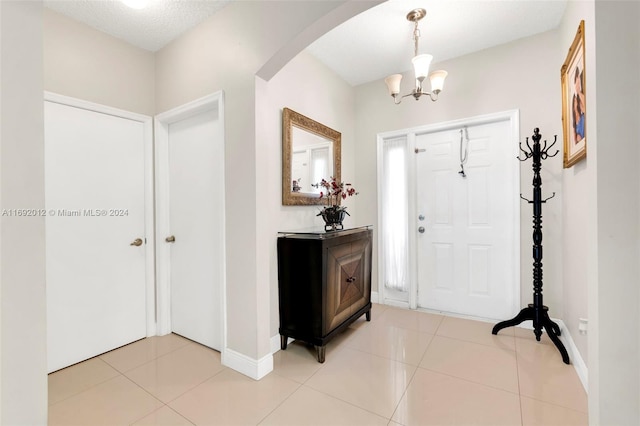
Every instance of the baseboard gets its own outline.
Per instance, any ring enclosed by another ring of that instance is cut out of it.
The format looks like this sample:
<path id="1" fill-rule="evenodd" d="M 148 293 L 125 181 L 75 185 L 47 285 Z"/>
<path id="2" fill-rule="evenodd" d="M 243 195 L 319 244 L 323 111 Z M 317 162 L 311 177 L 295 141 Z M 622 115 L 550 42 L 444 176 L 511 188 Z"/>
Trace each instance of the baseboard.
<path id="1" fill-rule="evenodd" d="M 568 329 L 563 321 L 558 319 L 552 318 L 552 320 L 560 326 L 561 334 L 560 339 L 565 346 L 571 362 L 586 392 L 588 393 L 588 369 L 577 347 L 574 342 Z M 517 326 L 519 327 L 533 330 L 533 324 L 528 321 Z"/>
<path id="2" fill-rule="evenodd" d="M 576 345 L 571 336 L 567 327 L 562 320 L 553 320 L 560 326 L 561 332 L 560 340 L 561 339 L 565 345 L 571 361 L 586 392 L 588 393 L 588 369 Z"/>
<path id="3" fill-rule="evenodd" d="M 379 296 L 378 292 L 373 292 L 372 290 L 371 295 L 371 302 L 374 303 L 380 303 L 379 300 Z"/>
<path id="4" fill-rule="evenodd" d="M 271 353 L 274 354 L 280 350 L 281 350 L 280 339 L 280 335 L 278 334 L 276 335 L 271 337 L 270 340 L 270 345 Z M 287 344 L 288 344 L 294 341 L 296 339 L 288 338 Z"/>
<path id="5" fill-rule="evenodd" d="M 227 348 L 221 353 L 222 364 L 247 376 L 255 380 L 259 380 L 268 374 L 273 370 L 273 356 L 271 353 L 257 360 L 228 348 Z"/>

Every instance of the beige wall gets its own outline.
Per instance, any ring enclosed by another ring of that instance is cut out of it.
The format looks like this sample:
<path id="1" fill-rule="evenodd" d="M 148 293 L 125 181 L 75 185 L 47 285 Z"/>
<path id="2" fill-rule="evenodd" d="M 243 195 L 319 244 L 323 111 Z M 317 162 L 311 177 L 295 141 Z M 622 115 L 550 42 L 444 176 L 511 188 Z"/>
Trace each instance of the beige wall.
<path id="1" fill-rule="evenodd" d="M 588 185 L 588 189 L 595 192 L 596 214 L 588 224 L 597 234 L 591 233 L 589 262 L 597 252 L 597 267 L 589 270 L 589 305 L 590 327 L 589 341 L 590 395 L 590 417 L 594 424 L 636 425 L 640 420 L 640 288 L 638 284 L 640 275 L 640 201 L 640 170 L 637 165 L 640 158 L 638 135 L 640 103 L 640 24 L 640 3 L 624 1 L 595 1 L 595 48 L 597 57 L 591 79 L 595 79 L 595 99 L 597 127 L 593 129 L 589 123 L 587 130 L 591 136 L 588 156 L 596 160 L 587 167 L 595 167 L 595 185 Z"/>
<path id="2" fill-rule="evenodd" d="M 0 363 L 0 425 L 44 425 L 47 421 L 46 316 L 44 217 L 17 217 L 3 214 L 0 218 L 0 345 L 2 352 Z M 44 158 L 42 76 L 42 3 L 38 1 L 24 2 L 3 0 L 0 4 L 0 114 L 0 209 L 44 209 Z"/>
<path id="3" fill-rule="evenodd" d="M 587 121 L 587 130 L 588 152 L 587 158 L 562 172 L 562 184 L 564 196 L 562 200 L 563 208 L 563 233 L 562 240 L 564 269 L 562 280 L 564 288 L 563 301 L 565 314 L 562 318 L 582 356 L 583 360 L 588 364 L 589 355 L 587 346 L 588 342 L 587 335 L 580 334 L 578 327 L 579 318 L 589 318 L 588 305 L 588 286 L 589 242 L 591 237 L 588 231 L 591 227 L 589 213 L 595 192 L 588 189 L 595 173 L 595 150 L 590 149 L 595 146 L 595 120 L 590 120 L 596 113 L 595 94 L 595 63 L 595 26 L 593 2 L 570 2 L 559 28 L 561 46 L 566 47 L 558 52 L 557 63 L 562 64 L 575 37 L 580 21 L 585 19 L 586 77 L 587 110 L 593 106 L 593 112 L 588 110 Z"/>
<path id="4" fill-rule="evenodd" d="M 435 64 L 432 69 L 446 69 L 449 73 L 444 89 L 436 103 L 423 99 L 417 102 L 410 98 L 395 106 L 382 80 L 357 87 L 356 108 L 356 148 L 358 155 L 355 180 L 362 189 L 357 201 L 358 209 L 364 222 L 377 224 L 376 171 L 376 137 L 378 133 L 516 109 L 520 110 L 520 139 L 523 143 L 526 137 L 531 137 L 534 127 L 539 127 L 544 139 L 552 141 L 555 134 L 559 136 L 558 146 L 562 144 L 561 107 L 558 54 L 558 31 L 544 33 L 447 61 Z M 563 318 L 562 289 L 562 200 L 563 192 L 561 184 L 562 159 L 560 155 L 545 161 L 542 168 L 543 190 L 546 195 L 556 192 L 556 197 L 543 207 L 544 230 L 544 297 L 553 317 Z M 523 306 L 532 302 L 531 207 L 523 202 L 521 206 L 521 297 Z M 531 194 L 532 171 L 530 162 L 520 163 L 522 194 Z M 409 93 L 412 76 L 404 76 L 402 93 Z M 377 262 L 374 250 L 374 269 Z M 376 282 L 373 290 L 379 290 Z"/>
<path id="5" fill-rule="evenodd" d="M 151 116 L 155 113 L 155 62 L 153 53 L 136 47 L 55 12 L 45 8 L 43 19 L 44 89 L 56 93 Z"/>
<path id="6" fill-rule="evenodd" d="M 343 1 L 275 2 L 244 1 L 234 2 L 157 53 L 156 58 L 156 111 L 161 112 L 221 89 L 225 91 L 226 173 L 226 201 L 227 347 L 257 360 L 270 354 L 271 321 L 272 315 L 270 310 L 272 253 L 268 248 L 276 236 L 270 233 L 273 228 L 268 215 L 263 214 L 264 207 L 270 204 L 269 191 L 260 191 L 266 184 L 280 188 L 279 176 L 273 184 L 269 179 L 272 168 L 262 160 L 266 145 L 258 120 L 260 100 L 256 95 L 261 83 L 255 76 L 262 66 L 297 39 L 304 48 L 301 35 L 311 36 L 304 30 L 316 25 L 321 18 L 339 9 Z M 348 19 L 356 11 L 346 10 L 341 20 Z M 363 9 L 372 2 L 355 2 Z"/>
<path id="7" fill-rule="evenodd" d="M 261 163 L 267 167 L 268 184 L 260 187 L 267 195 L 262 209 L 270 219 L 265 223 L 267 239 L 263 250 L 269 254 L 267 265 L 269 271 L 271 308 L 270 336 L 278 335 L 279 318 L 278 313 L 278 281 L 276 239 L 278 231 L 294 230 L 324 225 L 322 219 L 316 216 L 322 206 L 283 206 L 281 200 L 282 134 L 282 108 L 287 107 L 340 132 L 342 137 L 342 166 L 341 171 L 343 181 L 353 182 L 355 171 L 354 89 L 307 52 L 302 52 L 268 82 L 258 79 L 256 98 L 260 113 L 258 119 L 258 133 L 260 137 Z M 344 202 L 351 216 L 345 221 L 345 225 L 354 224 L 360 225 L 354 200 L 350 198 Z"/>

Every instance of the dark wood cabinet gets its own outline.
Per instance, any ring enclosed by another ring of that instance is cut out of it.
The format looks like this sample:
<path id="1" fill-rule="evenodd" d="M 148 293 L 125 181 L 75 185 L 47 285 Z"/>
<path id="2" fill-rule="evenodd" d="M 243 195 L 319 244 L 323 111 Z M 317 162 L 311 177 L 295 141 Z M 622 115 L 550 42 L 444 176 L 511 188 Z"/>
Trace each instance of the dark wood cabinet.
<path id="1" fill-rule="evenodd" d="M 329 232 L 320 231 L 316 232 L 282 233 L 277 241 L 278 259 L 279 301 L 281 349 L 286 349 L 288 337 L 305 341 L 315 346 L 319 363 L 324 361 L 326 343 L 360 317 L 366 314 L 366 319 L 370 321 L 371 301 L 371 274 L 372 230 L 368 227 L 363 227 Z"/>

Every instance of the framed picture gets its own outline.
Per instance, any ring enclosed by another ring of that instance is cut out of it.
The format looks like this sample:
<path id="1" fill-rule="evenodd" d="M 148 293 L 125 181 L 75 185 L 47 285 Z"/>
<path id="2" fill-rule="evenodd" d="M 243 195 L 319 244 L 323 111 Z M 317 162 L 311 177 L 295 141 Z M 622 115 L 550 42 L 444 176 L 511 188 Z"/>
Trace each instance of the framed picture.
<path id="1" fill-rule="evenodd" d="M 581 21 L 576 35 L 561 70 L 562 102 L 562 112 L 564 147 L 564 168 L 568 168 L 586 157 L 587 140 L 586 136 L 586 103 L 584 31 L 584 21 Z"/>

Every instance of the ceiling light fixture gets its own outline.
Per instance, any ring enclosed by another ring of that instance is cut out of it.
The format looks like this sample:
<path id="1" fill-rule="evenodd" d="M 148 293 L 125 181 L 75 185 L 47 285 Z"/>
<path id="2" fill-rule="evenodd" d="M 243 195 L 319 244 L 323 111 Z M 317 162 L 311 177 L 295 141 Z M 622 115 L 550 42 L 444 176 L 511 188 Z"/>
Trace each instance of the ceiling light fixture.
<path id="1" fill-rule="evenodd" d="M 417 100 L 423 95 L 428 95 L 432 101 L 438 100 L 438 94 L 442 91 L 447 72 L 443 70 L 434 71 L 429 75 L 429 69 L 433 56 L 428 54 L 419 54 L 418 49 L 418 44 L 420 33 L 418 26 L 419 21 L 426 16 L 426 9 L 419 8 L 409 12 L 406 17 L 407 20 L 414 23 L 414 30 L 413 34 L 414 44 L 414 56 L 412 60 L 415 74 L 415 88 L 411 93 L 399 97 L 402 74 L 395 74 L 390 76 L 385 79 L 389 93 L 394 99 L 394 104 L 399 104 L 405 96 L 412 96 Z M 431 92 L 424 92 L 422 86 L 423 82 L 428 75 L 431 86 Z"/>
<path id="2" fill-rule="evenodd" d="M 146 7 L 149 2 L 149 0 L 121 0 L 124 4 L 131 8 L 136 9 L 142 9 Z"/>

